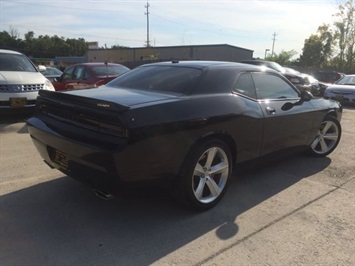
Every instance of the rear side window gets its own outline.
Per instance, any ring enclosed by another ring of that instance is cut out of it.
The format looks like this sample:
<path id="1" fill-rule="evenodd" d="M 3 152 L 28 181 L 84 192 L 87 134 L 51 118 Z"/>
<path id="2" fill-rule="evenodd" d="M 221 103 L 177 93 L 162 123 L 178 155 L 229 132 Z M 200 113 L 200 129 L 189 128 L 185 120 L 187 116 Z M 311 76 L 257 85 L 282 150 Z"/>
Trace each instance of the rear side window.
<path id="1" fill-rule="evenodd" d="M 255 89 L 252 76 L 250 73 L 244 73 L 240 74 L 236 83 L 235 87 L 233 91 L 255 99 L 256 97 Z"/>
<path id="2" fill-rule="evenodd" d="M 299 96 L 297 91 L 290 85 L 285 81 L 278 76 L 266 73 L 252 73 L 253 78 L 255 86 L 257 99 L 273 99 L 294 98 L 298 98 Z"/>
<path id="3" fill-rule="evenodd" d="M 161 91 L 179 93 L 186 94 L 196 85 L 200 78 L 202 71 L 198 69 L 192 68 L 161 66 L 150 66 L 146 67 L 141 67 L 137 68 L 114 80 L 108 83 L 108 86 L 117 87 L 123 87 L 127 88 L 144 90 L 149 91 Z"/>
<path id="4" fill-rule="evenodd" d="M 74 74 L 73 77 L 74 80 L 82 80 L 87 79 L 86 74 L 85 76 L 86 71 L 84 70 L 86 70 L 84 66 L 77 66 Z"/>

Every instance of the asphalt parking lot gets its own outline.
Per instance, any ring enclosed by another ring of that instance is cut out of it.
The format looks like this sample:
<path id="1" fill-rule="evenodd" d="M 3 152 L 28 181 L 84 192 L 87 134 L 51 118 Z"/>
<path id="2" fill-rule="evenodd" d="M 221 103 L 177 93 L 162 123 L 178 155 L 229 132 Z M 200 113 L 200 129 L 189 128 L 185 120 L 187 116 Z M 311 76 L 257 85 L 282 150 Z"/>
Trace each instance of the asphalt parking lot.
<path id="1" fill-rule="evenodd" d="M 343 133 L 339 147 L 327 158 L 313 158 L 297 155 L 263 166 L 235 171 L 229 190 L 220 204 L 207 212 L 195 213 L 180 207 L 165 191 L 157 189 L 145 190 L 136 190 L 112 201 L 105 201 L 98 198 L 89 189 L 43 163 L 36 151 L 29 136 L 22 116 L 5 118 L 0 125 L 0 265 L 355 265 L 355 108 L 345 107 L 342 121 Z"/>

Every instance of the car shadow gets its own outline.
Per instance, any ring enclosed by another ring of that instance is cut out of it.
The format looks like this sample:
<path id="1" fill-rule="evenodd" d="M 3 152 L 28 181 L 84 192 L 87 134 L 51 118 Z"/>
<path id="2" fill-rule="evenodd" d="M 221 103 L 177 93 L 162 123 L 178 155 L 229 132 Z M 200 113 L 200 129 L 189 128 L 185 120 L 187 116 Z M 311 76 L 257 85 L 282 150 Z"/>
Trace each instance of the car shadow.
<path id="1" fill-rule="evenodd" d="M 239 228 L 235 218 L 300 181 L 325 169 L 332 161 L 328 158 L 312 158 L 296 155 L 296 156 L 251 169 L 236 170 L 228 191 L 220 203 L 214 208 L 204 212 L 194 212 L 179 205 L 166 190 L 159 188 L 150 188 L 143 191 L 133 189 L 123 196 L 110 201 L 105 201 L 95 196 L 90 189 L 68 177 L 64 177 L 1 196 L 0 200 L 1 206 L 1 255 L 0 260 L 2 265 L 23 265 L 29 262 L 33 265 L 149 265 L 214 230 L 217 237 L 222 241 L 238 237 Z"/>

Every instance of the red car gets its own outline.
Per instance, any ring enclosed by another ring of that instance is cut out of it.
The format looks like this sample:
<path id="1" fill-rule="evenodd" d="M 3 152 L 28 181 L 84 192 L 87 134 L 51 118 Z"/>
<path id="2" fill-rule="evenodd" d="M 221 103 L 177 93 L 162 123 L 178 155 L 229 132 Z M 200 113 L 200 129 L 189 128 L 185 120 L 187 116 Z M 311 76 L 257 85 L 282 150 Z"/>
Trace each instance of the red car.
<path id="1" fill-rule="evenodd" d="M 53 83 L 56 91 L 71 90 L 87 88 L 93 88 L 98 87 L 110 81 L 126 72 L 131 69 L 119 64 L 109 63 L 82 63 L 73 65 L 65 69 L 64 73 L 55 81 Z"/>

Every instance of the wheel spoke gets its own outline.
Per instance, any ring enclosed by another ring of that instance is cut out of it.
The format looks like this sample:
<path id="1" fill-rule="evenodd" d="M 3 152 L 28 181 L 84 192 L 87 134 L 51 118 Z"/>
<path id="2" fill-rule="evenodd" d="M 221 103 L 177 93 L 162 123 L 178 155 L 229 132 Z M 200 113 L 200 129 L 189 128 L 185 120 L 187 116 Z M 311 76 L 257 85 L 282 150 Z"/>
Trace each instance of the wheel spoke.
<path id="1" fill-rule="evenodd" d="M 330 134 L 326 134 L 322 137 L 325 139 L 327 139 L 335 141 L 338 139 L 338 134 L 336 133 L 328 133 Z"/>
<path id="2" fill-rule="evenodd" d="M 223 162 L 220 163 L 211 167 L 210 175 L 211 174 L 217 174 L 224 173 L 227 169 L 227 172 L 229 167 L 228 163 L 227 163 L 223 161 Z"/>
<path id="3" fill-rule="evenodd" d="M 195 176 L 199 176 L 204 175 L 204 171 L 203 166 L 199 163 L 197 163 L 197 165 L 195 167 L 193 175 Z"/>
<path id="4" fill-rule="evenodd" d="M 326 134 L 324 133 L 328 132 L 328 130 L 332 127 L 332 123 L 330 122 L 326 122 L 324 128 L 322 130 L 322 134 Z"/>
<path id="5" fill-rule="evenodd" d="M 207 153 L 208 153 L 207 156 L 207 160 L 205 166 L 207 169 L 210 168 L 215 157 L 216 156 L 217 148 L 213 147 L 214 148 L 209 149 Z"/>
<path id="6" fill-rule="evenodd" d="M 325 139 L 321 139 L 320 142 L 321 149 L 322 153 L 323 153 L 327 152 L 329 148 L 327 144 L 324 140 Z"/>
<path id="7" fill-rule="evenodd" d="M 212 178 L 208 178 L 206 183 L 213 197 L 216 197 L 221 193 L 221 189 L 222 190 Z"/>
<path id="8" fill-rule="evenodd" d="M 201 200 L 202 198 L 204 188 L 206 184 L 205 178 L 203 177 L 202 176 L 199 180 L 199 183 L 195 191 L 194 192 L 195 195 L 197 199 Z"/>
<path id="9" fill-rule="evenodd" d="M 312 149 L 315 150 L 320 141 L 320 139 L 318 136 L 313 142 L 311 145 Z"/>

